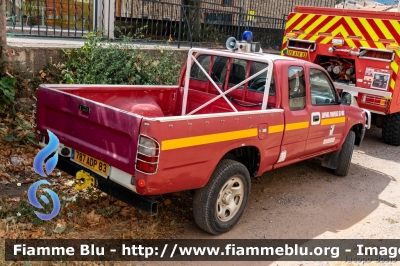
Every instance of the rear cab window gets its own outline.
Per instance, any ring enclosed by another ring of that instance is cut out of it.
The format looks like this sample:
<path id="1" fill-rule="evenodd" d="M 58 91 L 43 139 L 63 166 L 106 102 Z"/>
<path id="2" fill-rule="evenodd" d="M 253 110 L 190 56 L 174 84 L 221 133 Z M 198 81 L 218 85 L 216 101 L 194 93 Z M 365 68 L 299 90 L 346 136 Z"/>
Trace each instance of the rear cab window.
<path id="1" fill-rule="evenodd" d="M 261 62 L 227 57 L 208 55 L 199 55 L 197 59 L 199 63 L 221 90 L 228 90 L 233 87 L 242 82 L 249 77 L 268 67 L 268 64 Z M 267 72 L 265 72 L 244 83 L 234 90 L 229 93 L 228 95 L 238 101 L 252 103 L 261 105 L 265 89 Z M 204 73 L 196 63 L 194 63 L 190 72 L 190 89 L 193 89 L 215 94 L 219 94 L 219 93 Z M 276 92 L 274 75 L 273 74 L 269 94 L 269 103 L 275 103 L 275 98 Z"/>

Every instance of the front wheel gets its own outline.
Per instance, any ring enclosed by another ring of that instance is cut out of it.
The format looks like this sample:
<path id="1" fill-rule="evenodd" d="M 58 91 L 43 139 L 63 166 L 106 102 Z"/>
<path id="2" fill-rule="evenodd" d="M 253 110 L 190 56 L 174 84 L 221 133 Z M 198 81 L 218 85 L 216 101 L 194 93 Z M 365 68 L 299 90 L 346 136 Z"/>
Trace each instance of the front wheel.
<path id="1" fill-rule="evenodd" d="M 340 151 L 338 167 L 334 170 L 334 174 L 340 176 L 346 176 L 348 173 L 354 148 L 355 140 L 355 133 L 354 131 L 350 131 L 347 136 L 344 142 Z"/>
<path id="2" fill-rule="evenodd" d="M 251 184 L 250 176 L 246 167 L 242 164 L 236 161 L 228 159 L 223 159 L 217 166 L 206 186 L 196 191 L 193 200 L 193 210 L 194 220 L 201 229 L 212 234 L 220 234 L 228 231 L 236 225 L 243 213 L 249 197 Z"/>

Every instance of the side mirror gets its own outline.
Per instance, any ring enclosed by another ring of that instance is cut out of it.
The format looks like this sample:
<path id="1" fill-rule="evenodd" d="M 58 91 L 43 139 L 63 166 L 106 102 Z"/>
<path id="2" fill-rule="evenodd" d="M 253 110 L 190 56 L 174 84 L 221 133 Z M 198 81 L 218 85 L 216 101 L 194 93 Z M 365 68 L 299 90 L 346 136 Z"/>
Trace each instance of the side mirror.
<path id="1" fill-rule="evenodd" d="M 350 93 L 346 92 L 343 92 L 341 96 L 341 104 L 347 105 L 351 105 L 353 101 L 353 97 Z"/>

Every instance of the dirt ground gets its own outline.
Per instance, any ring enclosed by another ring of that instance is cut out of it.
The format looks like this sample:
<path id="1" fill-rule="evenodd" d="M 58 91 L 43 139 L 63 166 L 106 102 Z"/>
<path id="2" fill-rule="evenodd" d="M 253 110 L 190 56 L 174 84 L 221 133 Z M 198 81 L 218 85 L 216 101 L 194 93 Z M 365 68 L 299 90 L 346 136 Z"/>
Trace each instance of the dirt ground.
<path id="1" fill-rule="evenodd" d="M 155 233 L 163 231 L 161 238 L 190 239 L 206 238 L 211 239 L 338 239 L 382 238 L 395 239 L 400 238 L 400 200 L 399 196 L 400 186 L 398 180 L 400 176 L 400 148 L 387 145 L 380 141 L 381 130 L 374 128 L 368 131 L 361 147 L 355 148 L 348 177 L 337 177 L 321 166 L 319 159 L 313 159 L 265 173 L 262 177 L 253 180 L 251 194 L 245 213 L 234 229 L 220 236 L 212 236 L 200 230 L 193 221 L 189 203 L 185 200 L 190 200 L 190 193 L 181 194 L 177 193 L 163 198 L 158 218 L 151 219 L 139 213 L 134 217 L 127 217 L 118 213 L 104 219 L 114 221 L 117 216 L 120 226 L 123 222 L 126 231 L 132 231 L 138 224 L 144 230 L 150 229 Z M 352 263 L 334 262 L 175 262 L 171 263 L 161 262 L 128 262 L 120 265 L 285 265 L 357 265 Z M 111 228 L 101 227 L 103 231 L 90 227 L 89 231 L 75 231 L 76 226 L 57 238 L 110 237 Z M 0 194 L 17 193 L 28 188 L 24 184 L 15 191 L 6 186 L 2 186 Z M 135 238 L 135 235 L 125 235 L 121 234 L 114 237 Z M 91 204 L 87 212 L 95 208 Z M 142 234 L 143 239 L 150 236 Z M 67 227 L 69 222 L 65 217 Z M 373 262 L 368 265 L 378 265 Z M 179 205 L 176 201 L 183 201 Z"/>
<path id="2" fill-rule="evenodd" d="M 381 130 L 374 128 L 368 131 L 361 147 L 355 148 L 349 174 L 346 178 L 333 175 L 329 170 L 322 167 L 319 160 L 313 159 L 265 173 L 260 179 L 253 180 L 250 200 L 244 215 L 233 230 L 220 236 L 211 236 L 199 230 L 193 222 L 189 224 L 183 233 L 176 238 L 252 239 L 353 239 L 400 239 L 400 199 L 399 195 L 400 187 L 400 148 L 387 145 L 380 141 Z M 352 263 L 336 262 L 275 262 L 269 263 L 239 262 L 194 263 L 197 265 L 280 265 L 357 265 Z M 185 265 L 189 263 L 182 262 L 174 264 Z M 379 265 L 373 262 L 366 265 Z"/>

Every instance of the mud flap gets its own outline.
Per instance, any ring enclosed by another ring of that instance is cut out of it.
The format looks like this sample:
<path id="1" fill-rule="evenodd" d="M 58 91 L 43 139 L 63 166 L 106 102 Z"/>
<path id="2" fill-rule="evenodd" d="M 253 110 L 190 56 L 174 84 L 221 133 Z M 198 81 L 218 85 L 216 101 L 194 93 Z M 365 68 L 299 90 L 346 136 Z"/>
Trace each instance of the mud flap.
<path id="1" fill-rule="evenodd" d="M 341 149 L 340 150 L 326 154 L 323 157 L 321 165 L 324 167 L 335 170 L 336 169 L 337 169 L 339 164 L 339 160 Z"/>

